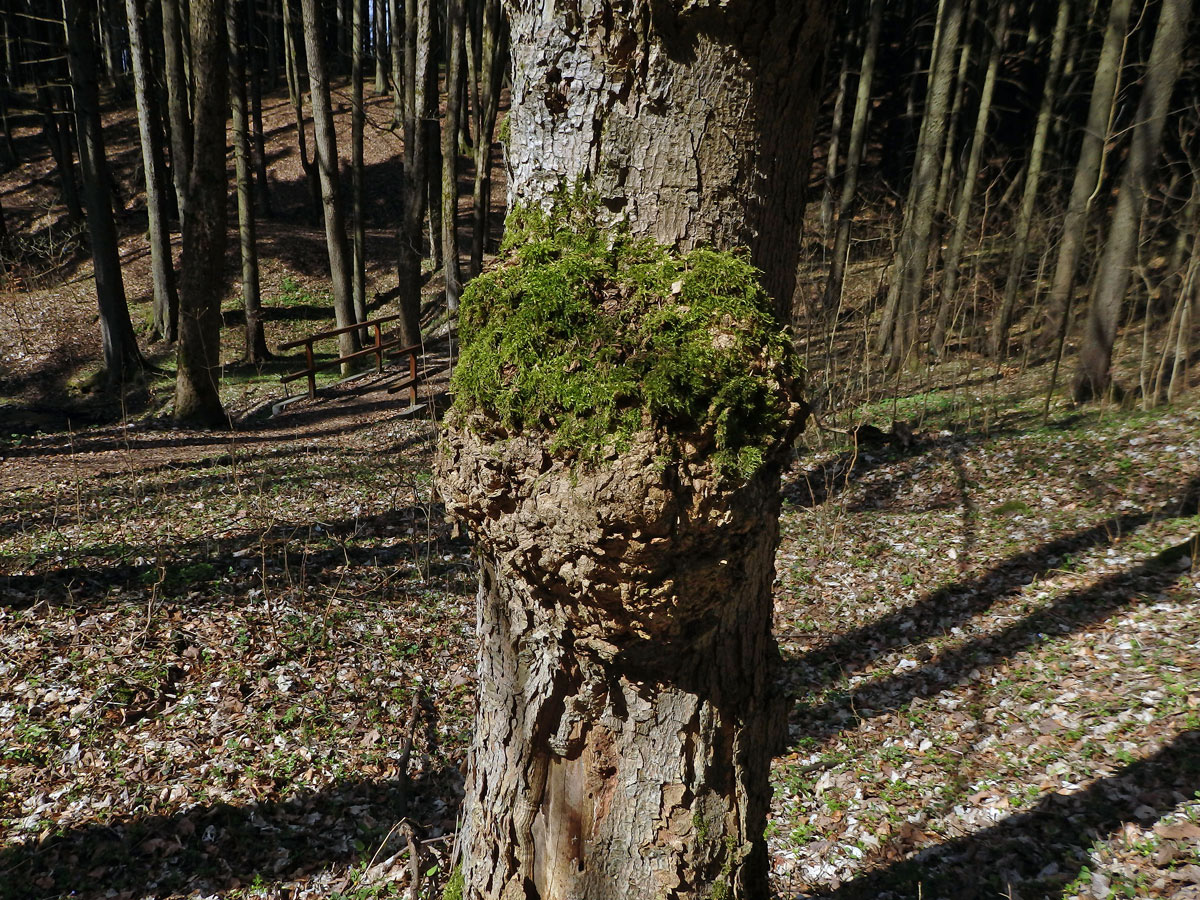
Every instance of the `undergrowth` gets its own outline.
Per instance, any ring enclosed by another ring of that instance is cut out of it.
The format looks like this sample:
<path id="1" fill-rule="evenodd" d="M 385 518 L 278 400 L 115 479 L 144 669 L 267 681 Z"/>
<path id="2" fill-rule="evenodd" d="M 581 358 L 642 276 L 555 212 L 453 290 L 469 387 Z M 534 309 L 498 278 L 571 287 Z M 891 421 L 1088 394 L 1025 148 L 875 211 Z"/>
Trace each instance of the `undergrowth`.
<path id="1" fill-rule="evenodd" d="M 608 450 L 626 450 L 635 431 L 659 430 L 676 452 L 685 440 L 694 456 L 710 456 L 719 469 L 748 477 L 762 465 L 769 449 L 786 433 L 790 404 L 798 395 L 802 371 L 787 333 L 780 329 L 754 267 L 739 253 L 699 249 L 682 256 L 624 231 L 608 232 L 596 226 L 595 200 L 581 189 L 560 194 L 553 209 L 520 208 L 509 215 L 501 260 L 491 271 L 472 281 L 463 294 L 459 321 L 463 353 L 452 382 L 458 413 L 481 413 L 506 429 L 543 431 L 553 452 L 577 453 L 584 462 L 597 463 Z"/>

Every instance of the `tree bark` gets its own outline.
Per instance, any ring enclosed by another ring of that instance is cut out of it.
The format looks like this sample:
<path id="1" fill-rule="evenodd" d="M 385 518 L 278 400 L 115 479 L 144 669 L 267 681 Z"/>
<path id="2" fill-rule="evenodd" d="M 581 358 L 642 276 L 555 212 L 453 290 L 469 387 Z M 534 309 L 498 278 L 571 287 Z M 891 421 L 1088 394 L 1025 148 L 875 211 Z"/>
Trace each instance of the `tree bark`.
<path id="1" fill-rule="evenodd" d="M 245 49 L 241 36 L 238 7 L 254 0 L 226 0 L 226 15 L 229 47 L 232 111 L 232 134 L 234 147 L 243 305 L 245 318 L 244 360 L 251 363 L 259 363 L 269 359 L 271 355 L 266 345 L 261 301 L 254 207 L 254 188 L 251 165 L 250 129 L 246 86 Z"/>
<path id="2" fill-rule="evenodd" d="M 554 21 L 541 24 L 527 1 L 509 4 L 513 82 L 508 152 L 509 204 L 545 203 L 557 186 L 587 176 L 606 200 L 605 225 L 628 219 L 631 232 L 685 252 L 701 245 L 748 247 L 782 318 L 790 318 L 800 248 L 799 235 L 808 172 L 791 161 L 809 158 L 814 123 L 809 111 L 810 78 L 819 80 L 824 54 L 825 20 L 806 2 L 721 0 L 679 13 L 672 4 L 634 0 L 612 3 L 571 1 Z M 647 53 L 636 28 L 653 28 L 658 56 Z M 565 10 L 581 10 L 584 46 Z M 613 25 L 588 21 L 585 10 L 614 16 Z M 768 89 L 762 73 L 770 69 L 779 86 Z M 713 38 L 722 28 L 732 36 L 728 45 Z M 605 145 L 604 155 L 594 158 L 597 141 Z M 734 66 L 742 77 L 723 80 Z"/>
<path id="3" fill-rule="evenodd" d="M 301 0 L 314 131 L 314 145 L 320 179 L 322 206 L 324 213 L 327 251 L 330 268 L 335 317 L 338 329 L 355 324 L 356 320 L 353 303 L 350 266 L 351 261 L 340 195 L 339 164 L 323 44 L 324 26 L 317 0 Z M 361 346 L 357 331 L 347 331 L 338 336 L 340 354 L 344 356 L 357 351 Z M 350 363 L 343 363 L 343 372 L 348 374 L 352 367 Z"/>
<path id="4" fill-rule="evenodd" d="M 1077 401 L 1103 397 L 1111 383 L 1111 357 L 1121 310 L 1130 285 L 1142 215 L 1161 147 L 1163 130 L 1172 94 L 1182 66 L 1182 55 L 1192 9 L 1192 0 L 1163 0 L 1132 133 L 1130 152 L 1125 167 L 1091 299 L 1074 391 Z"/>
<path id="5" fill-rule="evenodd" d="M 1068 208 L 1064 220 L 1055 269 L 1047 302 L 1047 317 L 1038 339 L 1038 345 L 1044 352 L 1063 339 L 1068 322 L 1069 309 L 1080 257 L 1082 253 L 1092 200 L 1099 187 L 1098 181 L 1121 62 L 1122 51 L 1132 0 L 1112 0 L 1104 41 L 1096 69 L 1087 119 L 1077 160 Z"/>
<path id="6" fill-rule="evenodd" d="M 374 55 L 374 92 L 376 96 L 381 96 L 388 92 L 389 73 L 391 56 L 387 37 L 389 25 L 387 18 L 388 10 L 387 0 L 374 0 L 373 4 L 372 33 L 373 37 L 372 44 Z"/>
<path id="7" fill-rule="evenodd" d="M 596 472 L 548 455 L 537 435 L 498 440 L 452 422 L 438 464 L 448 508 L 475 525 L 482 553 L 478 616 L 480 692 L 461 835 L 465 900 L 766 897 L 768 865 L 763 831 L 769 804 L 768 770 L 785 718 L 772 701 L 771 583 L 778 508 L 778 468 L 771 463 L 749 482 L 720 481 L 705 465 L 654 466 L 662 447 L 649 436 Z M 598 194 L 603 227 L 627 221 L 631 232 L 677 248 L 750 246 L 781 313 L 790 312 L 809 147 L 827 22 L 824 3 L 727 1 L 682 11 L 658 3 L 516 0 L 509 5 L 514 65 L 514 100 L 508 156 L 510 205 L 550 206 L 581 181 Z M 784 209 L 779 192 L 796 202 Z"/>
<path id="8" fill-rule="evenodd" d="M 145 173 L 146 199 L 152 269 L 153 295 L 153 315 L 155 331 L 164 341 L 175 342 L 178 332 L 179 302 L 176 288 L 173 256 L 163 196 L 168 189 L 164 165 L 152 126 L 156 101 L 152 83 L 153 73 L 148 51 L 145 21 L 140 0 L 126 0 L 126 11 L 143 166 Z"/>
<path id="9" fill-rule="evenodd" d="M 110 184 L 100 112 L 96 59 L 91 41 L 92 9 L 88 0 L 65 0 L 64 8 L 68 55 L 78 135 L 78 148 L 87 212 L 87 224 L 94 265 L 93 273 L 98 304 L 106 382 L 111 387 L 118 386 L 143 367 L 144 361 L 138 348 L 128 310 L 120 265 L 118 240 L 111 202 Z"/>
<path id="10" fill-rule="evenodd" d="M 301 165 L 304 172 L 310 196 L 312 218 L 314 222 L 321 222 L 323 217 L 320 183 L 315 156 L 310 160 L 307 145 L 305 119 L 303 105 L 302 83 L 297 41 L 291 16 L 291 0 L 281 0 L 285 50 L 285 66 L 290 100 L 296 122 L 298 147 Z"/>
<path id="11" fill-rule="evenodd" d="M 184 221 L 180 287 L 180 321 L 174 418 L 178 424 L 199 427 L 220 427 L 228 425 L 219 394 L 221 303 L 224 287 L 224 260 L 226 241 L 227 194 L 225 125 L 228 105 L 227 39 L 223 0 L 193 0 L 191 7 L 193 60 L 195 67 L 195 138 Z"/>

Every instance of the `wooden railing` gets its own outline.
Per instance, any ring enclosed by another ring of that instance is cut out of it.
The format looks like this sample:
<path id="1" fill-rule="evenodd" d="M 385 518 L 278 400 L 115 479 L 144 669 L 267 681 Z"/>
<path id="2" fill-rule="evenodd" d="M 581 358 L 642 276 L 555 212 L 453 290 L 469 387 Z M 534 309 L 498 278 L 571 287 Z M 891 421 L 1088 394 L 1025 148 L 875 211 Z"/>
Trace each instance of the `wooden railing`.
<path id="1" fill-rule="evenodd" d="M 304 346 L 306 369 L 281 376 L 281 383 L 286 384 L 302 378 L 307 378 L 309 400 L 316 397 L 316 373 L 352 361 L 374 355 L 376 359 L 376 371 L 382 373 L 384 354 L 409 357 L 409 375 L 390 387 L 388 393 L 394 393 L 405 388 L 409 388 L 411 405 L 416 406 L 417 389 L 420 379 L 418 372 L 418 357 L 421 351 L 420 345 L 402 347 L 399 338 L 384 340 L 382 326 L 398 319 L 399 315 L 389 315 L 344 327 L 323 331 L 279 346 L 282 351 Z M 375 343 L 351 354 L 317 362 L 312 346 L 315 342 L 355 331 L 364 331 L 369 328 L 373 329 Z"/>

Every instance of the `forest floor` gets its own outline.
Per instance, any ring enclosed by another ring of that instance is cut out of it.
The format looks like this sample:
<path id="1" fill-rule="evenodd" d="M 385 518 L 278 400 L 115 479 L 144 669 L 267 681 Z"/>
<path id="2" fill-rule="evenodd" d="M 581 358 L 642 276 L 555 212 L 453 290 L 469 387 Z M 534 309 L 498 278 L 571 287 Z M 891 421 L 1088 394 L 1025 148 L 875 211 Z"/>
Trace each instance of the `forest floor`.
<path id="1" fill-rule="evenodd" d="M 449 864 L 472 714 L 475 573 L 468 540 L 446 523 L 430 477 L 437 411 L 444 407 L 450 346 L 430 344 L 423 411 L 409 415 L 377 378 L 333 387 L 268 419 L 283 364 L 239 367 L 238 314 L 230 281 L 224 397 L 236 426 L 227 433 L 182 432 L 169 427 L 170 382 L 151 381 L 119 401 L 103 402 L 86 387 L 98 355 L 88 266 L 70 248 L 32 132 L 19 134 L 33 170 L 3 175 L 5 213 L 55 267 L 0 294 L 0 899 L 176 897 L 277 898 L 439 896 Z M 855 443 L 813 425 L 785 479 L 774 623 L 782 654 L 781 684 L 795 700 L 788 749 L 773 765 L 774 804 L 768 831 L 774 886 L 781 898 L 1200 897 L 1200 509 L 1200 400 L 1194 392 L 1173 406 L 1146 412 L 1042 402 L 1046 369 L 988 371 L 966 361 L 926 371 L 891 399 L 842 407 L 839 422 L 908 423 L 912 439 Z M 309 224 L 287 105 L 277 96 L 266 103 L 273 196 L 281 221 L 262 230 L 270 344 L 322 327 L 327 316 L 322 234 Z M 371 277 L 378 310 L 387 311 L 392 136 L 378 130 L 372 165 Z M 123 225 L 127 286 L 139 326 L 148 318 L 148 262 L 133 203 Z M 114 160 L 122 184 L 137 166 L 132 119 L 112 116 Z M 370 113 L 382 128 L 389 106 L 377 99 Z"/>

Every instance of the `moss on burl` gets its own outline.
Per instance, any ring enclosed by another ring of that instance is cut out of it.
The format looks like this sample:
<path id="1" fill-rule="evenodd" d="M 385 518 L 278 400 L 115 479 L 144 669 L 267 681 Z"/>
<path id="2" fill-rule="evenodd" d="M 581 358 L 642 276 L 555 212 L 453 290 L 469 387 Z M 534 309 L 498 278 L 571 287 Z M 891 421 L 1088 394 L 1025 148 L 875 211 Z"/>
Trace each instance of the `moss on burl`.
<path id="1" fill-rule="evenodd" d="M 597 465 L 608 453 L 626 449 L 634 432 L 650 429 L 659 434 L 671 456 L 708 457 L 721 473 L 750 477 L 795 430 L 802 370 L 789 337 L 777 324 L 755 268 L 740 254 L 699 249 L 682 256 L 647 241 L 596 227 L 596 200 L 580 190 L 559 198 L 552 211 L 520 208 L 509 215 L 500 262 L 466 286 L 458 313 L 462 353 L 452 380 L 455 417 L 472 426 L 545 433 L 551 453 L 576 454 L 584 465 Z"/>

